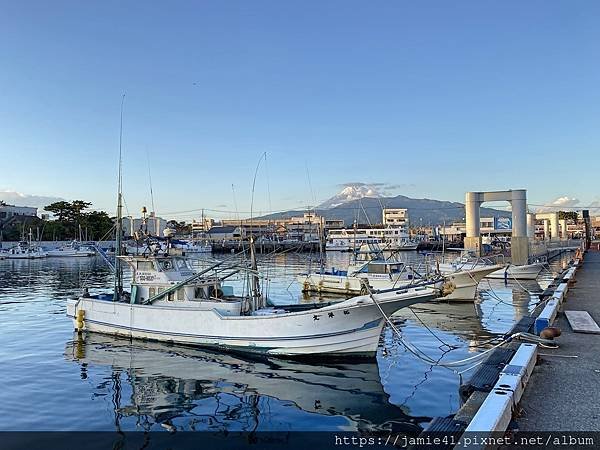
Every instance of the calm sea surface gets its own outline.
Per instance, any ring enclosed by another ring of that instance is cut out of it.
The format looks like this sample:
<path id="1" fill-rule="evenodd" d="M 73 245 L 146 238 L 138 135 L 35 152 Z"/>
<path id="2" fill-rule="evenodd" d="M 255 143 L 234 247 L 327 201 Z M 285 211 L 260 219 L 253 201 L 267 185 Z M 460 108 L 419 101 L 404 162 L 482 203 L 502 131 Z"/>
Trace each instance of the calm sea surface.
<path id="1" fill-rule="evenodd" d="M 255 359 L 157 343 L 149 343 L 89 334 L 79 338 L 65 315 L 67 298 L 79 294 L 83 285 L 93 290 L 111 288 L 112 276 L 100 258 L 61 259 L 50 258 L 42 260 L 0 260 L 0 365 L 3 374 L 0 395 L 0 430 L 213 430 L 218 431 L 347 430 L 381 429 L 399 431 L 415 431 L 435 416 L 445 416 L 459 409 L 459 376 L 450 370 L 426 364 L 407 352 L 388 327 L 384 330 L 377 359 L 319 364 L 262 358 Z M 514 323 L 535 306 L 538 298 L 529 294 L 543 290 L 563 263 L 557 258 L 536 282 L 527 281 L 506 283 L 502 280 L 483 280 L 477 303 L 438 303 L 404 310 L 394 316 L 405 339 L 432 357 L 448 361 L 462 359 L 485 349 L 485 342 L 508 331 Z M 317 265 L 306 255 L 285 254 L 261 258 L 261 268 L 268 281 L 265 286 L 272 303 L 283 304 L 304 301 L 295 275 Z M 349 254 L 329 254 L 327 264 L 342 268 L 348 263 Z M 244 280 L 232 280 L 239 290 Z M 416 259 L 416 253 L 408 253 L 406 259 Z M 472 370 L 462 374 L 467 379 Z"/>

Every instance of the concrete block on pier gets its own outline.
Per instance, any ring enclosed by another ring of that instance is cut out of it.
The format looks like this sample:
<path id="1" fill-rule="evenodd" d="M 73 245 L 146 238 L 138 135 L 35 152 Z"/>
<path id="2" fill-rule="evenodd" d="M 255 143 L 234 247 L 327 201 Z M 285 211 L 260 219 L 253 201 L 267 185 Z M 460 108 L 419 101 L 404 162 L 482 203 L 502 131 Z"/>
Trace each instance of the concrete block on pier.
<path id="1" fill-rule="evenodd" d="M 600 334 L 600 328 L 587 311 L 581 311 L 571 310 L 569 311 L 565 311 L 565 314 L 570 325 L 574 332 L 581 333 L 596 334 Z"/>

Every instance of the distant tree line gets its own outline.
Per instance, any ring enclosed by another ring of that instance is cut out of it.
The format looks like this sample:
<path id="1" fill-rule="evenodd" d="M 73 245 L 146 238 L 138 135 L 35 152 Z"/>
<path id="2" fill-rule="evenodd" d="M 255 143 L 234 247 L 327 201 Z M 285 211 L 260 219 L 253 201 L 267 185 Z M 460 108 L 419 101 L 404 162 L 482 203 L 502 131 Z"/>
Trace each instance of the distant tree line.
<path id="1" fill-rule="evenodd" d="M 61 240 L 84 239 L 91 240 L 110 239 L 114 236 L 110 233 L 115 221 L 105 211 L 88 211 L 92 203 L 81 200 L 75 200 L 71 202 L 63 201 L 55 202 L 45 207 L 44 210 L 53 214 L 55 219 L 49 220 L 43 220 L 37 217 L 27 216 L 13 216 L 8 220 L 0 221 L 0 238 L 5 241 L 15 241 L 23 238 L 27 239 L 31 228 L 33 239 L 46 240 Z"/>
<path id="2" fill-rule="evenodd" d="M 54 202 L 43 209 L 54 214 L 56 220 L 49 220 L 44 222 L 43 239 L 52 240 L 59 240 L 78 239 L 99 240 L 103 238 L 111 238 L 111 236 L 106 236 L 110 231 L 114 224 L 113 220 L 105 211 L 86 211 L 93 203 L 80 200 L 75 200 L 71 202 L 64 201 Z"/>

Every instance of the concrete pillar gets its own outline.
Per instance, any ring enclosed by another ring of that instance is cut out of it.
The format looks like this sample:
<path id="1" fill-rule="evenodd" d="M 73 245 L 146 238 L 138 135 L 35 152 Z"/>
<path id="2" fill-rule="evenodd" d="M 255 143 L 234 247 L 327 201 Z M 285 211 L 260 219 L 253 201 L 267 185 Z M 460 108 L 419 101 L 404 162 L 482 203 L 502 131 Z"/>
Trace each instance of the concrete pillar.
<path id="1" fill-rule="evenodd" d="M 550 232 L 549 219 L 543 219 L 544 238 L 544 240 L 548 241 L 550 238 Z"/>
<path id="2" fill-rule="evenodd" d="M 559 228 L 558 217 L 558 213 L 555 213 L 551 215 L 550 224 L 550 228 L 551 240 L 559 240 Z"/>
<path id="3" fill-rule="evenodd" d="M 530 240 L 534 240 L 535 238 L 535 214 L 531 213 L 527 213 L 527 235 Z"/>
<path id="4" fill-rule="evenodd" d="M 512 227 L 511 248 L 511 260 L 513 264 L 527 264 L 529 259 L 529 248 L 527 234 L 527 219 L 526 190 L 511 190 Z"/>
<path id="5" fill-rule="evenodd" d="M 561 219 L 563 220 L 560 220 L 561 233 L 561 237 L 563 240 L 567 240 L 568 239 L 567 228 L 567 220 L 565 219 Z"/>
<path id="6" fill-rule="evenodd" d="M 474 251 L 477 255 L 481 255 L 480 217 L 481 192 L 467 192 L 465 199 L 466 239 L 465 237 L 464 245 L 465 249 Z"/>

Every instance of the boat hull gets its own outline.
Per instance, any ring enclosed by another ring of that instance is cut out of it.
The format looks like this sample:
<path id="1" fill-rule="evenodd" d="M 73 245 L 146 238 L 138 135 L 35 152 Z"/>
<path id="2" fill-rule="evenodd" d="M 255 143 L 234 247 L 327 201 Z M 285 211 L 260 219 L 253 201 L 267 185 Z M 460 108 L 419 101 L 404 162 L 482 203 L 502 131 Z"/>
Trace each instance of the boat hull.
<path id="1" fill-rule="evenodd" d="M 368 282 L 371 289 L 377 291 L 409 288 L 410 281 L 405 279 L 401 280 L 393 280 L 389 275 L 383 274 L 371 274 L 363 273 L 358 276 L 352 276 L 325 274 L 312 273 L 307 275 L 301 275 L 297 277 L 297 281 L 302 285 L 303 292 L 332 293 L 343 295 L 358 295 L 366 293 L 366 288 L 363 283 L 363 280 Z M 434 286 L 438 289 L 442 287 L 443 283 L 441 281 Z"/>
<path id="2" fill-rule="evenodd" d="M 5 257 L 8 259 L 39 259 L 44 258 L 48 255 L 44 254 L 10 254 Z"/>
<path id="3" fill-rule="evenodd" d="M 478 285 L 480 281 L 494 271 L 498 270 L 498 266 L 478 268 L 468 270 L 464 270 L 456 272 L 444 274 L 447 279 L 453 283 L 454 289 L 452 293 L 444 297 L 444 300 L 463 302 L 474 302 L 477 294 Z"/>
<path id="4" fill-rule="evenodd" d="M 514 265 L 509 265 L 507 269 L 503 268 L 499 270 L 493 272 L 487 276 L 487 278 L 500 279 L 504 279 L 505 277 L 509 280 L 512 279 L 531 280 L 535 280 L 539 275 L 544 268 L 544 263 L 533 263 L 535 264 L 522 265 L 518 266 Z"/>
<path id="5" fill-rule="evenodd" d="M 329 306 L 301 312 L 248 316 L 224 316 L 213 310 L 131 304 L 86 298 L 68 301 L 67 312 L 77 328 L 77 311 L 84 310 L 84 330 L 122 336 L 183 344 L 220 348 L 282 356 L 339 355 L 374 356 L 377 349 L 380 334 L 385 322 L 379 309 L 368 296 L 361 296 Z M 374 294 L 387 316 L 404 307 L 434 299 L 437 295 L 433 290 L 425 289 L 407 291 Z"/>
<path id="6" fill-rule="evenodd" d="M 93 252 L 89 252 L 67 251 L 51 250 L 47 252 L 47 256 L 50 257 L 92 257 L 96 254 Z"/>

